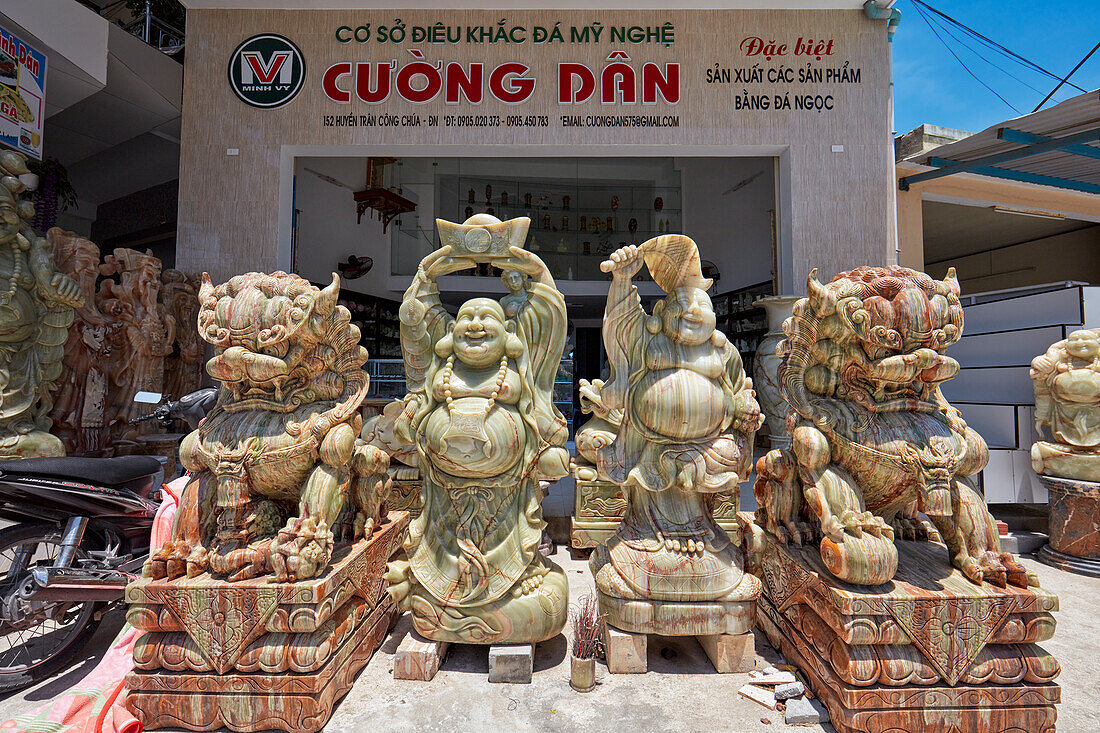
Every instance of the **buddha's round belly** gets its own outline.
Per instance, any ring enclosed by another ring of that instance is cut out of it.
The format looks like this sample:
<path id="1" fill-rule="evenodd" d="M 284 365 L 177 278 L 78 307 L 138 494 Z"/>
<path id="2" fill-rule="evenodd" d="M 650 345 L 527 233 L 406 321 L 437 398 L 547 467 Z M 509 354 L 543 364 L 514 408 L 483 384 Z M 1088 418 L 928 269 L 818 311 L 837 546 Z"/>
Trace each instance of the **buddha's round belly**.
<path id="1" fill-rule="evenodd" d="M 501 475 L 519 460 L 525 441 L 524 425 L 514 406 L 496 404 L 486 418 L 485 411 L 488 401 L 480 396 L 456 399 L 451 406 L 441 405 L 429 416 L 424 431 L 431 460 L 437 469 L 456 476 L 472 478 L 485 478 Z"/>
<path id="2" fill-rule="evenodd" d="M 682 439 L 697 439 L 712 435 L 720 426 L 724 416 L 725 405 L 722 391 L 715 382 L 694 371 L 681 369 L 653 372 L 644 377 L 635 395 L 637 413 L 642 421 L 650 430 L 666 436 Z"/>

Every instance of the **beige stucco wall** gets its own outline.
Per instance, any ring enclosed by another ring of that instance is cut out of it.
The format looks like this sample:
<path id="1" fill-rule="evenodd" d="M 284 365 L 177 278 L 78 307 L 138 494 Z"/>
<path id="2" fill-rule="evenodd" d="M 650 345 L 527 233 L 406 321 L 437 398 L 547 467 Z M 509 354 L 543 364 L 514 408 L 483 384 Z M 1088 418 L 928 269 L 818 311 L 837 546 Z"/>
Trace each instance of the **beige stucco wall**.
<path id="1" fill-rule="evenodd" d="M 817 266 L 823 277 L 860 264 L 885 264 L 894 257 L 893 168 L 889 113 L 889 50 L 884 23 L 869 20 L 859 11 L 270 11 L 195 10 L 189 13 L 182 138 L 178 262 L 183 269 L 209 270 L 216 279 L 251 269 L 272 270 L 280 265 L 279 243 L 289 239 L 286 211 L 281 226 L 280 176 L 288 176 L 283 146 L 314 146 L 309 155 L 331 146 L 355 146 L 357 155 L 370 154 L 372 146 L 407 146 L 408 155 L 439 154 L 432 146 L 457 145 L 461 155 L 483 154 L 484 146 L 503 146 L 521 156 L 568 149 L 573 156 L 619 144 L 643 147 L 658 155 L 702 155 L 708 148 L 719 154 L 779 155 L 780 274 L 784 290 L 802 291 L 808 270 Z M 337 61 L 411 60 L 408 48 L 420 49 L 428 61 L 482 61 L 487 72 L 504 59 L 528 62 L 538 82 L 532 99 L 521 105 L 507 105 L 490 99 L 480 105 L 410 104 L 394 96 L 381 105 L 333 103 L 320 88 L 323 71 Z M 337 43 L 333 34 L 340 25 L 391 23 L 396 16 L 411 26 L 495 24 L 502 16 L 516 26 L 588 24 L 658 26 L 669 21 L 676 27 L 673 44 L 611 44 L 605 32 L 601 43 L 550 45 Z M 647 61 L 681 63 L 681 101 L 675 105 L 604 105 L 595 99 L 581 105 L 558 105 L 555 86 L 558 61 L 578 61 L 598 70 L 613 50 L 626 50 L 635 68 Z M 296 43 L 306 58 L 305 86 L 296 99 L 278 110 L 254 109 L 237 100 L 227 83 L 227 62 L 239 42 L 261 32 L 278 32 Z M 372 127 L 339 128 L 322 126 L 323 114 L 548 114 L 548 128 Z M 748 69 L 756 63 L 763 69 L 860 69 L 860 83 L 820 82 L 707 84 L 706 71 L 713 68 Z M 675 128 L 564 128 L 559 118 L 564 114 L 677 114 L 681 123 Z M 737 111 L 733 97 L 746 93 L 832 96 L 832 111 Z M 750 35 L 794 46 L 800 37 L 833 40 L 832 56 L 746 58 L 738 47 Z"/>

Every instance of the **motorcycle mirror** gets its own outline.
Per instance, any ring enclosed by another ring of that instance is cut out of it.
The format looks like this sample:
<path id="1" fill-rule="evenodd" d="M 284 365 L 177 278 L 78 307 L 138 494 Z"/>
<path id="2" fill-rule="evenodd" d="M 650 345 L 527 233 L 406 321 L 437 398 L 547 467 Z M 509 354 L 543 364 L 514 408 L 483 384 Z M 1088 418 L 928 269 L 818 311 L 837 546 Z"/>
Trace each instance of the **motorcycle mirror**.
<path id="1" fill-rule="evenodd" d="M 153 392 L 143 391 L 138 391 L 134 397 L 134 402 L 153 404 L 159 404 L 162 398 L 162 394 Z"/>

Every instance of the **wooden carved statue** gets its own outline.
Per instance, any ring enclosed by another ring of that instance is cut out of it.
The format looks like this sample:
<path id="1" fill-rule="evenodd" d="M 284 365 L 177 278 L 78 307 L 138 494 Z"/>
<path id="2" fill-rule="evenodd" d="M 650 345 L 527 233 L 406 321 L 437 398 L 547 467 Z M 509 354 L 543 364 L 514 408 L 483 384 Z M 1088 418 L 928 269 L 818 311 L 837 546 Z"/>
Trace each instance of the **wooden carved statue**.
<path id="1" fill-rule="evenodd" d="M 215 288 L 205 275 L 200 292 L 199 333 L 216 351 L 206 370 L 221 386 L 217 406 L 181 444 L 180 460 L 193 476 L 184 491 L 170 542 L 147 563 L 146 574 L 155 578 L 199 575 L 205 571 L 235 581 L 271 573 L 276 580 L 291 581 L 315 577 L 327 568 L 336 542 L 370 535 L 377 523 L 386 485 L 387 454 L 357 439 L 362 426 L 359 408 L 367 392 L 368 378 L 362 367 L 368 357 L 347 309 L 337 305 L 339 278 L 322 291 L 294 274 L 242 274 Z"/>
<path id="2" fill-rule="evenodd" d="M 167 269 L 162 275 L 161 301 L 167 315 L 175 325 L 172 349 L 165 359 L 164 374 L 164 393 L 173 399 L 177 399 L 200 388 L 203 383 L 203 365 L 205 354 L 205 345 L 195 326 L 199 308 L 198 294 L 201 283 L 201 276 L 193 273 L 185 273 L 176 269 Z"/>
<path id="3" fill-rule="evenodd" d="M 80 286 L 69 276 L 58 270 L 43 240 L 29 227 L 35 211 L 18 176 L 29 173 L 22 155 L 6 150 L 0 153 L 0 318 L 0 459 L 24 458 L 65 455 L 65 448 L 61 440 L 50 434 L 53 397 L 61 373 L 66 341 L 74 310 L 85 303 Z"/>
<path id="4" fill-rule="evenodd" d="M 715 326 L 715 312 L 706 290 L 712 282 L 701 275 L 698 250 L 693 240 L 681 235 L 666 235 L 615 251 L 600 268 L 613 275 L 603 321 L 603 339 L 612 374 L 600 392 L 605 407 L 624 412 L 615 441 L 597 451 L 599 476 L 621 487 L 628 503 L 621 525 L 607 545 L 596 548 L 590 561 L 602 612 L 607 614 L 607 623 L 626 631 L 672 635 L 744 634 L 751 628 L 760 582 L 745 571 L 742 552 L 712 517 L 712 495 L 726 490 L 738 497 L 738 485 L 751 471 L 753 435 L 763 421 L 738 352 Z M 667 295 L 647 315 L 631 279 L 644 265 Z"/>
<path id="5" fill-rule="evenodd" d="M 787 420 L 792 448 L 772 451 L 758 461 L 755 493 L 760 507 L 758 518 L 766 530 L 782 542 L 800 545 L 820 540 L 820 557 L 828 571 L 844 582 L 873 586 L 893 579 L 898 566 L 895 531 L 907 538 L 928 536 L 928 528 L 915 516 L 918 510 L 930 518 L 950 550 L 952 564 L 974 583 L 1028 585 L 1025 569 L 1000 549 L 995 523 L 969 477 L 981 470 L 989 459 L 986 444 L 943 397 L 939 384 L 955 376 L 960 365 L 943 352 L 962 336 L 963 314 L 953 269 L 942 282 L 904 267 L 862 267 L 836 275 L 826 286 L 817 282 L 815 269 L 807 281 L 809 297 L 801 299 L 783 328 L 788 337 L 776 347 L 783 359 L 779 375 L 792 410 Z"/>
<path id="6" fill-rule="evenodd" d="M 163 393 L 164 359 L 171 351 L 176 324 L 158 301 L 160 291 L 161 262 L 149 252 L 143 254 L 133 249 L 119 248 L 105 258 L 99 272 L 105 276 L 119 275 L 120 281 L 104 280 L 99 291 L 99 309 L 119 323 L 118 334 L 112 347 L 108 427 L 111 443 L 129 440 L 156 427 L 150 421 L 130 426 L 129 420 L 148 412 L 148 405 L 134 402 L 135 395 L 140 391 Z"/>
<path id="7" fill-rule="evenodd" d="M 64 443 L 68 453 L 81 455 L 98 453 L 107 447 L 108 372 L 114 343 L 121 323 L 106 316 L 98 307 L 96 290 L 100 253 L 99 248 L 90 240 L 55 227 L 47 232 L 47 240 L 54 260 L 60 270 L 78 282 L 84 299 L 83 305 L 76 311 L 65 347 L 63 378 L 51 413 L 55 433 Z"/>
<path id="8" fill-rule="evenodd" d="M 542 528 L 540 480 L 556 480 L 568 473 L 567 424 L 553 404 L 552 386 L 566 340 L 566 307 L 546 266 L 538 257 L 522 248 L 531 221 L 524 217 L 505 222 L 481 213 L 460 224 L 437 220 L 443 247 L 423 259 L 399 312 L 409 396 L 395 427 L 399 440 L 416 445 L 423 482 L 424 512 L 411 523 L 405 557 L 389 565 L 390 592 L 404 609 L 411 611 L 415 630 L 431 640 L 482 644 L 538 642 L 558 634 L 566 621 L 568 589 L 564 571 L 538 553 Z M 510 318 L 498 301 L 483 297 L 466 301 L 452 318 L 440 302 L 437 278 L 484 263 L 529 276 L 526 303 Z"/>
<path id="9" fill-rule="evenodd" d="M 1055 440 L 1035 442 L 1031 452 L 1033 469 L 1040 474 L 1081 481 L 1100 482 L 1100 329 L 1083 329 L 1071 333 L 1067 338 L 1052 345 L 1045 354 L 1037 357 L 1032 361 L 1030 373 L 1034 383 L 1036 406 L 1036 430 L 1041 434 L 1045 425 Z"/>

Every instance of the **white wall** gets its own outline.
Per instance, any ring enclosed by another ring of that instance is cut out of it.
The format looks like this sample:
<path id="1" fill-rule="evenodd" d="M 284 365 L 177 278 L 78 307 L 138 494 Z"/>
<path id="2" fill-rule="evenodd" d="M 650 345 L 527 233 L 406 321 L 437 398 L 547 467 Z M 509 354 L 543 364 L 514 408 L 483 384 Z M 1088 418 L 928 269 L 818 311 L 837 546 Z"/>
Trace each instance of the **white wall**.
<path id="1" fill-rule="evenodd" d="M 774 163 L 772 158 L 678 158 L 683 177 L 683 191 L 685 232 L 697 242 L 702 258 L 713 261 L 722 273 L 716 289 L 721 293 L 772 279 L 772 251 L 769 210 L 775 208 Z M 755 175 L 752 181 L 737 187 Z"/>
<path id="2" fill-rule="evenodd" d="M 295 208 L 299 213 L 296 257 L 298 274 L 311 281 L 324 284 L 330 282 L 332 272 L 337 272 L 337 262 L 346 260 L 349 255 L 370 256 L 375 260 L 370 272 L 355 280 L 343 280 L 343 289 L 395 299 L 395 294 L 388 292 L 386 284 L 389 273 L 390 239 L 388 233 L 383 235 L 381 222 L 365 213 L 361 224 L 357 224 L 353 190 L 364 189 L 366 181 L 366 160 L 359 158 L 314 158 L 299 160 L 296 165 Z M 351 188 L 331 183 L 322 179 L 312 171 L 331 177 Z"/>

